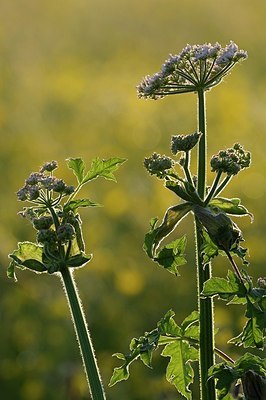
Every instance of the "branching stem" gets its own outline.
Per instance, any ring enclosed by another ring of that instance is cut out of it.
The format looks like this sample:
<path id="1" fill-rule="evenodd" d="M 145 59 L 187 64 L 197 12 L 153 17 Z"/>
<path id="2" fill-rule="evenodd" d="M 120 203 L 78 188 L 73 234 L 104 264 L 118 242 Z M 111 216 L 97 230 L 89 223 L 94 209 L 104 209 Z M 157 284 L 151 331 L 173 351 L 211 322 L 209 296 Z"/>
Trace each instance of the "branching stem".
<path id="1" fill-rule="evenodd" d="M 200 396 L 201 400 L 216 400 L 216 394 L 214 380 L 208 380 L 208 371 L 210 367 L 214 365 L 214 339 L 213 306 L 213 302 L 212 298 L 201 298 L 200 293 L 202 292 L 204 283 L 211 278 L 211 265 L 210 263 L 204 266 L 203 259 L 201 252 L 202 242 L 202 229 L 195 219 L 196 243 L 197 265 L 198 295 L 200 322 Z M 204 89 L 200 88 L 198 90 L 198 131 L 202 133 L 199 143 L 198 154 L 198 192 L 200 197 L 204 200 L 206 189 L 206 161 L 207 143 L 205 97 Z"/>

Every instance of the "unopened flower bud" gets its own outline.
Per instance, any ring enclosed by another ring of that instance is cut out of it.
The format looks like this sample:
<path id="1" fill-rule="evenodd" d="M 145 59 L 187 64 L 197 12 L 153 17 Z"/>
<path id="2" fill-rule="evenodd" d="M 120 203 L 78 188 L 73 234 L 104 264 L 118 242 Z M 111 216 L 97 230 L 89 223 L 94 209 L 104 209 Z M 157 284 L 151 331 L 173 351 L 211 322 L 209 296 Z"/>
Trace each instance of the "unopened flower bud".
<path id="1" fill-rule="evenodd" d="M 212 171 L 227 173 L 227 175 L 235 175 L 243 169 L 249 167 L 251 161 L 251 157 L 250 152 L 244 150 L 242 146 L 237 142 L 233 147 L 228 149 L 219 151 L 218 154 L 214 155 L 211 159 L 210 163 L 211 165 Z"/>
<path id="2" fill-rule="evenodd" d="M 52 225 L 53 224 L 53 220 L 51 216 L 43 216 L 39 218 L 35 218 L 33 221 L 34 228 L 37 230 L 49 229 Z"/>
<path id="3" fill-rule="evenodd" d="M 66 243 L 66 242 L 74 239 L 75 237 L 75 231 L 73 226 L 69 223 L 65 223 L 65 224 L 59 226 L 56 232 L 58 240 L 62 242 L 62 243 Z"/>
<path id="4" fill-rule="evenodd" d="M 47 162 L 40 168 L 40 171 L 41 173 L 46 171 L 49 172 L 50 172 L 57 168 L 58 166 L 57 162 L 54 159 L 53 161 Z"/>
<path id="5" fill-rule="evenodd" d="M 187 135 L 178 135 L 172 136 L 171 146 L 171 150 L 174 155 L 176 155 L 179 151 L 183 151 L 187 152 L 191 150 L 198 142 L 201 135 L 201 133 L 199 132 L 195 132 L 195 133 Z"/>
<path id="6" fill-rule="evenodd" d="M 57 240 L 56 234 L 54 230 L 50 229 L 42 229 L 38 231 L 37 236 L 37 240 L 38 242 L 43 244 L 47 243 L 51 244 L 56 242 Z"/>
<path id="7" fill-rule="evenodd" d="M 145 168 L 146 168 L 151 175 L 156 175 L 159 177 L 163 177 L 163 175 L 167 173 L 166 171 L 172 168 L 174 164 L 174 161 L 170 158 L 164 155 L 162 156 L 156 153 L 153 153 L 151 157 L 147 158 L 145 158 L 144 163 Z"/>

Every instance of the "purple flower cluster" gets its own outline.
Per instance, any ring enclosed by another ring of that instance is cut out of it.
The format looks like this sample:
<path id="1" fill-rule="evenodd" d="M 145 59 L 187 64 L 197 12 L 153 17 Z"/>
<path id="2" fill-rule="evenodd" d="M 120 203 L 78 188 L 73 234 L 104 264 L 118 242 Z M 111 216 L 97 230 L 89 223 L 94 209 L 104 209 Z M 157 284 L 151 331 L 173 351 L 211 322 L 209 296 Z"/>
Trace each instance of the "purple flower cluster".
<path id="1" fill-rule="evenodd" d="M 219 43 L 212 45 L 206 43 L 202 45 L 188 45 L 177 55 L 170 55 L 162 66 L 161 71 L 154 74 L 146 76 L 137 87 L 137 90 L 139 98 L 147 98 L 156 99 L 161 98 L 167 95 L 191 92 L 196 92 L 200 89 L 209 90 L 216 85 L 220 83 L 224 76 L 227 75 L 236 63 L 247 58 L 247 54 L 244 50 L 239 50 L 237 45 L 232 40 L 224 49 Z"/>
<path id="2" fill-rule="evenodd" d="M 73 186 L 69 186 L 61 179 L 54 177 L 51 173 L 57 166 L 57 161 L 52 161 L 46 163 L 41 167 L 39 172 L 34 172 L 26 179 L 25 184 L 17 193 L 17 196 L 20 201 L 34 201 L 43 199 L 47 196 L 43 195 L 48 192 L 52 191 L 63 196 L 69 195 L 74 192 L 75 188 Z"/>

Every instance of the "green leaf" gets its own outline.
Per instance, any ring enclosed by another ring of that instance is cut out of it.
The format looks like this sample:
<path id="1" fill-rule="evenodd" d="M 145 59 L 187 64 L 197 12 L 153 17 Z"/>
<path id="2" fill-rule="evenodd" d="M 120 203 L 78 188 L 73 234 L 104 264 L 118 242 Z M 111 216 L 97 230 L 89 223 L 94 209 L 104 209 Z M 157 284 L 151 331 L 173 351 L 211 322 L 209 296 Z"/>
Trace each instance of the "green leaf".
<path id="1" fill-rule="evenodd" d="M 127 160 L 120 158 L 116 157 L 105 160 L 106 159 L 101 159 L 97 158 L 93 159 L 91 164 L 91 168 L 90 169 L 83 178 L 81 183 L 83 184 L 99 177 L 102 177 L 108 180 L 111 180 L 116 182 L 116 179 L 113 173 L 113 172 L 117 170 L 121 164 L 122 164 Z"/>
<path id="2" fill-rule="evenodd" d="M 209 279 L 204 283 L 204 287 L 202 293 L 205 296 L 213 296 L 217 295 L 224 300 L 227 300 L 234 295 L 238 295 L 239 297 L 243 297 L 246 295 L 247 291 L 245 287 L 238 278 L 233 272 L 229 270 L 227 275 L 227 279 L 218 277 L 213 277 Z"/>
<path id="3" fill-rule="evenodd" d="M 66 261 L 69 268 L 70 267 L 74 267 L 72 268 L 80 267 L 86 264 L 91 260 L 92 256 L 91 254 L 89 255 L 87 255 L 83 252 L 81 252 L 81 253 L 71 257 Z"/>
<path id="4" fill-rule="evenodd" d="M 74 173 L 77 178 L 79 184 L 82 183 L 84 176 L 85 164 L 82 158 L 70 158 L 66 160 L 68 168 L 73 170 Z"/>
<path id="5" fill-rule="evenodd" d="M 47 268 L 42 261 L 43 252 L 43 248 L 35 243 L 29 242 L 19 242 L 18 245 L 18 249 L 14 251 L 9 256 L 12 260 L 8 268 L 7 273 L 8 277 L 10 277 L 16 280 L 14 269 L 17 267 L 23 270 L 23 269 L 27 268 L 37 273 L 47 272 Z"/>
<path id="6" fill-rule="evenodd" d="M 169 310 L 162 319 L 158 322 L 157 326 L 161 335 L 169 335 L 177 337 L 179 337 L 181 336 L 182 332 L 180 328 L 173 319 L 173 318 L 175 314 L 172 310 Z"/>
<path id="7" fill-rule="evenodd" d="M 228 398 L 227 395 L 228 395 L 232 385 L 235 381 L 237 378 L 237 373 L 233 367 L 233 365 L 228 365 L 225 363 L 221 363 L 215 365 L 209 369 L 209 379 L 213 378 L 217 379 L 216 388 L 218 392 L 218 400 L 224 400 Z"/>
<path id="8" fill-rule="evenodd" d="M 167 344 L 161 354 L 162 356 L 167 357 L 171 357 L 166 371 L 166 377 L 168 381 L 174 385 L 180 394 L 184 396 L 187 400 L 191 400 L 192 398 L 191 390 L 189 388 L 190 384 L 193 382 L 194 372 L 191 366 L 191 361 L 195 361 L 198 360 L 198 351 L 194 348 L 190 346 L 188 342 L 180 340 Z"/>
<path id="9" fill-rule="evenodd" d="M 204 265 L 209 263 L 211 260 L 213 258 L 217 256 L 221 253 L 221 251 L 213 242 L 207 232 L 203 231 L 203 241 L 202 245 L 200 249 L 203 257 L 203 261 Z"/>
<path id="10" fill-rule="evenodd" d="M 221 197 L 218 197 L 213 199 L 209 202 L 209 206 L 213 207 L 217 207 L 222 210 L 228 214 L 234 215 L 237 216 L 242 216 L 249 215 L 252 221 L 253 221 L 253 215 L 241 204 L 241 200 L 239 198 L 235 198 L 229 199 Z"/>
<path id="11" fill-rule="evenodd" d="M 127 364 L 122 366 L 114 368 L 114 371 L 109 383 L 109 385 L 110 387 L 123 380 L 127 380 L 129 376 L 129 364 Z"/>
<path id="12" fill-rule="evenodd" d="M 94 202 L 88 199 L 80 199 L 76 200 L 72 200 L 68 202 L 64 205 L 64 212 L 66 212 L 71 211 L 69 210 L 75 211 L 80 207 L 101 207 L 103 206 L 98 203 Z"/>
<path id="13" fill-rule="evenodd" d="M 166 212 L 162 222 L 160 226 L 156 228 L 157 223 L 158 219 L 154 218 L 150 221 L 151 230 L 146 234 L 143 248 L 146 252 L 150 258 L 154 258 L 156 251 L 162 240 L 168 236 L 176 227 L 183 218 L 188 214 L 191 209 L 191 203 L 183 203 L 169 208 Z"/>
<path id="14" fill-rule="evenodd" d="M 249 353 L 246 353 L 238 359 L 234 364 L 225 362 L 217 364 L 209 369 L 209 379 L 214 378 L 217 380 L 216 386 L 218 393 L 218 400 L 226 400 L 231 398 L 229 393 L 232 386 L 241 378 L 244 389 L 245 399 L 264 400 L 266 393 L 266 382 L 265 378 L 266 370 L 266 360 Z"/>
<path id="15" fill-rule="evenodd" d="M 186 245 L 187 240 L 185 235 L 181 238 L 176 240 L 165 246 L 159 251 L 157 255 L 154 259 L 158 264 L 166 269 L 170 272 L 178 276 L 179 275 L 178 267 L 186 264 L 186 261 L 184 252 Z"/>

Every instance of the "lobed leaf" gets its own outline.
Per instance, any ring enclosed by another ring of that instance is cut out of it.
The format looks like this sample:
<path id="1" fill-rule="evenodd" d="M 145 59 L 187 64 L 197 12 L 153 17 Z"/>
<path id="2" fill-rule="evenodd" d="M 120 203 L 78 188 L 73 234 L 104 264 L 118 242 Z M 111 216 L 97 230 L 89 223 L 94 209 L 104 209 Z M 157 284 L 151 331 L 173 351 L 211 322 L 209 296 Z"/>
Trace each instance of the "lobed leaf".
<path id="1" fill-rule="evenodd" d="M 82 158 L 70 158 L 66 160 L 68 168 L 72 170 L 76 177 L 79 184 L 82 183 L 84 177 L 85 165 L 85 164 Z"/>
<path id="2" fill-rule="evenodd" d="M 78 208 L 83 207 L 102 207 L 102 205 L 98 203 L 92 201 L 88 199 L 80 199 L 76 200 L 71 200 L 64 205 L 64 212 L 68 212 L 71 211 L 75 212 Z"/>
<path id="3" fill-rule="evenodd" d="M 171 357 L 166 371 L 166 377 L 168 381 L 174 385 L 179 393 L 183 395 L 186 399 L 191 400 L 192 398 L 191 390 L 188 388 L 193 381 L 194 376 L 194 372 L 191 366 L 190 362 L 198 360 L 198 351 L 193 347 L 191 347 L 189 343 L 185 341 L 180 340 L 167 344 L 161 354 L 162 356 L 167 357 Z"/>
<path id="4" fill-rule="evenodd" d="M 83 178 L 81 183 L 83 184 L 99 177 L 102 177 L 108 180 L 111 180 L 116 182 L 116 179 L 113 173 L 113 172 L 117 170 L 121 164 L 122 164 L 127 160 L 120 158 L 116 157 L 105 160 L 106 159 L 101 159 L 97 157 L 97 158 L 93 159 L 91 164 L 91 168 L 90 169 Z"/>
<path id="5" fill-rule="evenodd" d="M 157 255 L 154 259 L 158 264 L 166 269 L 170 272 L 178 276 L 179 275 L 178 267 L 186 264 L 186 261 L 184 251 L 186 246 L 187 240 L 185 235 L 181 238 L 176 240 L 165 246 L 159 251 Z"/>
<path id="6" fill-rule="evenodd" d="M 231 297 L 235 295 L 242 298 L 246 295 L 247 291 L 245 287 L 237 276 L 233 272 L 229 270 L 227 275 L 227 279 L 218 277 L 213 277 L 209 279 L 204 283 L 204 287 L 202 293 L 206 297 L 218 295 L 221 299 L 227 300 Z"/>

